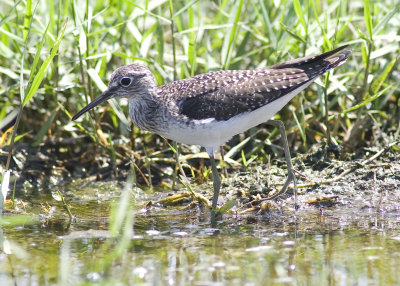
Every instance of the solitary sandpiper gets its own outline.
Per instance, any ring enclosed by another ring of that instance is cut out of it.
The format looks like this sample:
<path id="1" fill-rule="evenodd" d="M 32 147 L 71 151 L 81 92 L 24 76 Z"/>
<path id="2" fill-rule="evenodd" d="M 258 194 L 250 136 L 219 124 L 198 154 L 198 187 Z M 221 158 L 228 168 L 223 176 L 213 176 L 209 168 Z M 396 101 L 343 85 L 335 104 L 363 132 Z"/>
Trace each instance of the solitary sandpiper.
<path id="1" fill-rule="evenodd" d="M 293 180 L 295 197 L 297 193 L 296 179 L 292 165 L 283 122 L 269 119 L 288 103 L 295 96 L 308 86 L 319 76 L 345 62 L 352 51 L 343 46 L 334 50 L 318 55 L 296 59 L 262 69 L 252 70 L 230 70 L 211 72 L 157 86 L 154 76 L 145 66 L 138 64 L 132 64 L 120 67 L 112 73 L 108 89 L 76 114 L 71 120 L 75 120 L 84 113 L 107 100 L 116 97 L 124 97 L 128 99 L 130 118 L 139 128 L 153 132 L 178 142 L 203 146 L 209 154 L 212 169 L 214 193 L 212 203 L 212 216 L 215 216 L 220 187 L 220 180 L 214 158 L 214 151 L 236 134 L 243 132 L 264 122 L 271 124 L 279 128 L 283 142 L 288 171 L 288 176 L 282 189 L 270 198 L 275 198 L 285 193 L 288 186 Z"/>

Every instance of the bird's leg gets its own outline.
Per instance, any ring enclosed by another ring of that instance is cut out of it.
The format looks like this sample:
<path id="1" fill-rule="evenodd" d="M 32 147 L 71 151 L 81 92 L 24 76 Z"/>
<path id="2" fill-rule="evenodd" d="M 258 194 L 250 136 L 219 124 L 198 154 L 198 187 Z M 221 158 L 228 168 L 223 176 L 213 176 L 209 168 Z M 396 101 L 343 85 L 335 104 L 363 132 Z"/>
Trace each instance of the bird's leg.
<path id="1" fill-rule="evenodd" d="M 283 145 L 288 172 L 288 176 L 286 181 L 284 185 L 279 192 L 266 199 L 274 199 L 285 193 L 291 181 L 293 181 L 293 185 L 295 200 L 295 207 L 297 210 L 297 182 L 293 166 L 291 161 L 291 157 L 290 153 L 286 134 L 285 127 L 283 122 L 279 120 L 270 120 L 266 123 L 275 126 L 273 127 L 279 128 L 281 135 Z"/>
<path id="2" fill-rule="evenodd" d="M 217 213 L 217 205 L 219 194 L 221 182 L 217 169 L 217 167 L 215 161 L 213 152 L 208 152 L 209 154 L 212 171 L 213 177 L 213 184 L 214 192 L 212 201 L 211 220 L 214 221 Z"/>
<path id="3" fill-rule="evenodd" d="M 175 156 L 176 161 L 175 164 L 173 176 L 172 189 L 174 189 L 177 180 L 179 165 L 179 150 L 178 145 L 176 141 L 173 141 L 173 147 L 175 150 L 174 154 Z"/>

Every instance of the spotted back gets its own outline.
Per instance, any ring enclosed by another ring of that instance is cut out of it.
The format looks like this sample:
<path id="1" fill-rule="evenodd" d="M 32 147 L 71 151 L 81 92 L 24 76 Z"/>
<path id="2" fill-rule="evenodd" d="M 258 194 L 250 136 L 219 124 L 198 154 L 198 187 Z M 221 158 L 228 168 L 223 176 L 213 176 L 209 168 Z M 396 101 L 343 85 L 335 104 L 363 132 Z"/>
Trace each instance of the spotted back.
<path id="1" fill-rule="evenodd" d="M 191 119 L 201 119 L 214 118 L 217 120 L 227 120 L 236 115 L 246 112 L 255 110 L 271 102 L 288 94 L 304 85 L 309 83 L 325 72 L 342 64 L 346 61 L 351 51 L 349 50 L 343 50 L 345 46 L 327 53 L 286 62 L 260 70 L 218 71 L 196 76 L 183 80 L 173 82 L 160 87 L 159 94 L 173 94 L 177 110 L 178 115 L 187 117 Z"/>

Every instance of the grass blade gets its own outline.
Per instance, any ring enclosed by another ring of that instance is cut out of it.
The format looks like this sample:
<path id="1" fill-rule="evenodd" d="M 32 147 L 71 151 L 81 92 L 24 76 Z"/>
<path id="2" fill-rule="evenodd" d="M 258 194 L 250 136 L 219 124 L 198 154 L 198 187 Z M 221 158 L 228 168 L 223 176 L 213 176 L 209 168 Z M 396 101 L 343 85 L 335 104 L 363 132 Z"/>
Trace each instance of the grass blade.
<path id="1" fill-rule="evenodd" d="M 26 10 L 24 20 L 24 21 L 23 40 L 26 41 L 28 34 L 30 25 L 32 18 L 32 2 L 31 0 L 27 0 L 26 5 Z"/>
<path id="2" fill-rule="evenodd" d="M 192 77 L 195 73 L 197 60 L 196 59 L 196 40 L 195 33 L 193 30 L 191 33 L 190 31 L 188 50 L 188 61 L 190 65 L 191 69 L 191 75 Z M 188 22 L 189 28 L 195 27 L 194 26 L 194 21 L 193 8 L 189 6 L 188 11 Z"/>
<path id="3" fill-rule="evenodd" d="M 281 22 L 280 24 L 283 30 L 287 32 L 290 35 L 297 40 L 302 42 L 302 43 L 306 44 L 306 42 L 303 38 L 299 36 L 295 33 L 290 30 L 286 25 Z"/>
<path id="4" fill-rule="evenodd" d="M 189 10 L 189 8 L 194 7 L 192 6 L 200 0 L 192 0 L 192 1 L 188 3 L 181 9 L 172 16 L 172 18 L 175 18 L 187 10 Z"/>
<path id="5" fill-rule="evenodd" d="M 304 15 L 303 10 L 299 1 L 300 0 L 295 0 L 293 1 L 294 9 L 298 17 L 300 22 L 304 29 L 305 33 L 306 35 L 307 33 L 308 27 L 306 23 Z"/>
<path id="6" fill-rule="evenodd" d="M 374 27 L 373 31 L 373 35 L 375 35 L 379 33 L 387 24 L 393 17 L 393 16 L 398 15 L 400 8 L 400 3 L 397 3 L 395 7 L 385 15 L 383 19 L 380 20 L 378 24 Z"/>
<path id="7" fill-rule="evenodd" d="M 398 59 L 398 57 L 392 59 L 381 74 L 372 82 L 371 86 L 370 90 L 371 89 L 372 94 L 376 94 L 381 87 L 384 82 L 394 66 Z"/>
<path id="8" fill-rule="evenodd" d="M 223 51 L 222 53 L 224 61 L 224 69 L 229 69 L 229 67 L 231 59 L 232 52 L 232 48 L 234 44 L 237 30 L 237 26 L 241 15 L 243 3 L 243 0 L 240 0 L 237 6 L 236 12 L 233 16 L 233 25 L 230 32 L 229 37 L 226 37 L 224 41 L 223 47 Z"/>
<path id="9" fill-rule="evenodd" d="M 332 44 L 326 33 L 325 29 L 322 26 L 319 20 L 317 9 L 316 5 L 315 0 L 312 0 L 311 2 L 314 15 L 316 21 L 323 35 L 324 41 L 328 46 L 329 49 L 331 49 L 333 45 Z"/>
<path id="10" fill-rule="evenodd" d="M 0 20 L 0 28 L 4 23 L 8 22 L 9 18 L 13 12 L 22 0 L 18 0 L 20 1 L 17 1 L 4 17 Z"/>
<path id="11" fill-rule="evenodd" d="M 59 109 L 57 108 L 54 110 L 53 110 L 48 118 L 41 127 L 39 131 L 36 135 L 34 141 L 32 145 L 34 147 L 38 146 L 42 143 L 45 136 L 48 131 L 51 127 L 51 125 L 56 117 L 57 114 Z"/>
<path id="12" fill-rule="evenodd" d="M 261 0 L 259 2 L 261 8 L 263 21 L 264 21 L 264 25 L 268 30 L 268 34 L 273 47 L 277 48 L 277 38 L 274 32 L 273 27 L 269 18 L 267 10 L 265 6 L 265 2 Z"/>
<path id="13" fill-rule="evenodd" d="M 65 31 L 67 24 L 67 22 L 65 22 L 62 28 L 60 33 L 57 38 L 52 47 L 50 55 L 48 56 L 47 57 L 41 66 L 38 72 L 35 76 L 34 78 L 27 94 L 23 100 L 22 106 L 24 107 L 32 98 L 36 92 L 40 85 L 53 59 L 57 52 Z M 42 36 L 45 37 L 45 34 Z"/>
<path id="14" fill-rule="evenodd" d="M 28 83 L 29 85 L 32 81 L 32 79 L 36 72 L 37 65 L 40 59 L 41 52 L 43 48 L 47 33 L 48 31 L 49 25 L 47 25 L 45 30 L 43 34 L 42 40 L 38 43 L 38 45 L 36 49 L 36 53 L 31 67 L 30 72 Z M 28 89 L 30 88 L 28 85 Z"/>
<path id="15" fill-rule="evenodd" d="M 392 86 L 388 86 L 388 87 L 384 89 L 375 95 L 366 99 L 362 102 L 361 103 L 354 106 L 341 112 L 342 113 L 335 114 L 329 117 L 329 121 L 330 120 L 340 115 L 344 115 L 350 112 L 358 109 L 366 105 L 371 102 L 375 101 L 377 99 L 386 92 L 390 89 L 392 88 Z"/>
<path id="16" fill-rule="evenodd" d="M 364 19 L 367 31 L 368 31 L 369 40 L 373 41 L 372 40 L 373 31 L 372 26 L 372 17 L 370 11 L 370 1 L 368 0 L 364 0 Z"/>

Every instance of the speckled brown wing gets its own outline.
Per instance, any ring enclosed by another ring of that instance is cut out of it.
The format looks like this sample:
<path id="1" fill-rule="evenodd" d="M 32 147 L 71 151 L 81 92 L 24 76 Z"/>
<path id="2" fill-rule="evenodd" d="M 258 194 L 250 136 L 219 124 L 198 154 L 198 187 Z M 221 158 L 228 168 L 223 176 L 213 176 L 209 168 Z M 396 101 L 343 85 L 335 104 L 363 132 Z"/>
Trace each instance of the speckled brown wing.
<path id="1" fill-rule="evenodd" d="M 271 102 L 288 94 L 313 80 L 320 75 L 331 69 L 336 67 L 345 62 L 351 50 L 343 50 L 345 46 L 327 53 L 286 62 L 261 70 L 235 71 L 221 71 L 200 75 L 184 80 L 165 85 L 164 88 L 173 88 L 174 90 L 176 104 L 179 110 L 178 113 L 191 119 L 201 119 L 214 118 L 217 120 L 227 120 L 241 113 L 255 110 Z"/>

